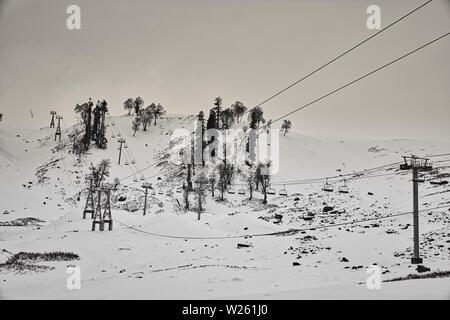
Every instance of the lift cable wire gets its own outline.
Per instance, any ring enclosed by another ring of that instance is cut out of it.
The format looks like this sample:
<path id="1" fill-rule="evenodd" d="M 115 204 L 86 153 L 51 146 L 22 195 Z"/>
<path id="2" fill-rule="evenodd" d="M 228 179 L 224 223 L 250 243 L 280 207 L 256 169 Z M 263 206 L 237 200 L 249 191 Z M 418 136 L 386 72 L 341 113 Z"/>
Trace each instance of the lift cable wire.
<path id="1" fill-rule="evenodd" d="M 355 220 L 347 222 L 337 223 L 336 224 L 320 225 L 312 227 L 302 228 L 295 228 L 277 232 L 252 234 L 247 235 L 225 236 L 201 237 L 184 236 L 180 236 L 156 233 L 143 230 L 127 224 L 115 219 L 118 223 L 129 229 L 149 235 L 153 236 L 176 239 L 199 240 L 210 240 L 233 239 L 245 238 L 254 237 L 277 236 L 283 236 L 294 235 L 300 232 L 305 231 L 311 231 L 321 229 L 325 229 L 333 227 L 339 227 L 359 223 L 363 223 L 373 221 L 396 218 L 397 217 L 411 214 L 414 212 L 404 212 L 385 216 L 383 216 L 365 219 Z M 418 211 L 419 213 L 446 208 L 450 208 L 450 205 L 444 205 L 431 208 L 423 209 Z"/>
<path id="2" fill-rule="evenodd" d="M 310 102 L 287 113 L 275 119 L 270 122 L 271 125 L 276 122 L 280 121 L 286 117 L 306 108 L 346 88 L 381 70 L 386 68 L 391 65 L 417 52 L 434 43 L 448 36 L 450 32 L 447 32 L 431 41 L 426 43 L 419 47 L 375 69 L 358 78 L 357 78 L 346 84 L 318 98 Z M 155 163 L 144 168 L 142 171 L 147 169 L 157 164 Z M 263 130 L 267 128 L 267 124 L 261 128 L 257 130 Z M 126 177 L 121 179 L 126 179 L 130 177 Z M 241 142 L 245 139 L 245 136 Z M 237 140 L 235 138 L 235 143 Z M 262 132 L 261 131 L 258 135 Z"/>
<path id="3" fill-rule="evenodd" d="M 362 76 L 357 78 L 346 84 L 320 97 L 285 114 L 271 121 L 271 125 L 274 123 L 279 121 L 285 118 L 318 102 L 333 94 L 342 90 L 377 72 L 411 55 L 440 40 L 448 36 L 450 32 L 444 34 L 403 55 L 369 72 Z M 263 127 L 257 130 L 264 130 L 268 125 L 264 125 Z"/>
<path id="4" fill-rule="evenodd" d="M 128 143 L 127 146 L 129 148 L 125 148 L 127 153 L 128 153 L 131 160 L 131 164 L 130 164 L 133 169 L 133 166 L 135 170 L 137 175 L 139 175 L 145 179 L 144 175 L 142 173 L 143 170 L 140 170 L 140 169 L 137 162 L 136 157 L 135 157 L 130 149 L 130 147 Z M 118 124 L 116 124 L 116 128 L 117 130 L 120 134 L 122 136 L 120 129 L 118 126 Z M 111 123 L 111 119 L 109 119 L 110 121 Z M 131 176 L 133 176 L 132 174 Z"/>
<path id="5" fill-rule="evenodd" d="M 264 104 L 268 102 L 303 81 L 316 73 L 344 56 L 362 45 L 398 23 L 414 13 L 432 2 L 432 0 L 429 0 L 413 10 L 409 12 L 393 22 L 388 25 L 384 28 L 372 35 L 365 39 L 326 63 L 293 83 L 279 91 L 274 94 L 261 102 L 251 109 L 245 113 L 249 112 L 253 109 L 259 107 Z"/>

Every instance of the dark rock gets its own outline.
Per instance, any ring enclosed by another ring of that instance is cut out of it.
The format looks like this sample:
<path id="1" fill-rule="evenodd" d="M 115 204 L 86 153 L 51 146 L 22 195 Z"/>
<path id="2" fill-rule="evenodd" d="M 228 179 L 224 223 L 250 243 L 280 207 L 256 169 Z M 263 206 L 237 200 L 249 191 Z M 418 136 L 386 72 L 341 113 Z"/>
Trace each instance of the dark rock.
<path id="1" fill-rule="evenodd" d="M 430 271 L 431 269 L 422 265 L 418 265 L 416 269 L 417 272 L 421 273 Z"/>

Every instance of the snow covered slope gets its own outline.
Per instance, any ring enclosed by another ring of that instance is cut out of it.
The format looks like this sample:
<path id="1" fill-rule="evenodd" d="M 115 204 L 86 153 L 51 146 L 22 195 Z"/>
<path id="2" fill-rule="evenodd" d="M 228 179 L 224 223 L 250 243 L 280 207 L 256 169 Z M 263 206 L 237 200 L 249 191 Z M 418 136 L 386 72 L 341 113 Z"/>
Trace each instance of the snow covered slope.
<path id="1" fill-rule="evenodd" d="M 46 263 L 54 270 L 40 273 L 28 272 L 20 274 L 0 269 L 1 296 L 5 298 L 202 298 L 261 297 L 306 298 L 310 289 L 314 298 L 330 288 L 351 287 L 350 292 L 366 292 L 369 299 L 372 293 L 363 284 L 366 280 L 365 267 L 375 263 L 383 269 L 383 280 L 416 272 L 409 262 L 411 251 L 412 218 L 409 214 L 387 219 L 383 217 L 412 210 L 411 173 L 399 172 L 397 163 L 403 154 L 432 155 L 450 153 L 450 143 L 406 140 L 383 141 L 334 140 L 307 136 L 294 131 L 280 137 L 280 172 L 272 178 L 278 195 L 269 196 L 269 205 L 261 205 L 262 194 L 256 193 L 254 201 L 248 200 L 248 195 L 226 194 L 226 202 L 221 202 L 208 196 L 205 211 L 198 222 L 196 212 L 181 210 L 182 195 L 149 195 L 148 215 L 142 216 L 143 197 L 141 175 L 156 186 L 157 191 L 174 191 L 178 186 L 165 173 L 167 165 L 157 165 L 171 149 L 169 144 L 171 133 L 178 128 L 192 129 L 193 116 L 171 115 L 160 119 L 145 132 L 139 130 L 134 137 L 131 127 L 132 116 L 108 117 L 108 147 L 105 151 L 92 147 L 89 154 L 80 162 L 69 152 L 67 134 L 72 130 L 63 123 L 63 142 L 54 142 L 54 131 L 43 124 L 17 128 L 4 121 L 0 126 L 0 224 L 30 217 L 46 221 L 24 227 L 0 226 L 0 264 L 17 252 L 71 251 L 79 255 L 81 260 L 69 263 L 59 262 Z M 422 252 L 427 266 L 433 271 L 448 270 L 449 253 L 449 208 L 432 209 L 450 205 L 449 186 L 435 186 L 425 183 L 420 185 L 421 209 L 425 210 L 421 215 Z M 114 228 L 112 232 L 91 232 L 91 221 L 82 219 L 85 186 L 84 177 L 90 164 L 106 158 L 112 161 L 110 180 L 116 177 L 122 180 L 119 190 L 113 194 L 113 210 Z M 66 266 L 76 264 L 82 269 L 82 290 L 68 290 L 66 286 Z M 336 188 L 343 183 L 339 175 L 346 175 L 350 194 L 326 193 L 321 190 L 327 176 Z M 448 280 L 413 280 L 433 283 L 441 286 L 439 298 L 448 298 Z M 121 165 L 117 165 L 118 153 L 116 140 L 119 132 L 129 147 L 123 150 Z M 431 158 L 442 173 L 450 173 L 449 162 L 439 162 L 450 157 Z M 427 285 L 406 297 L 424 297 L 433 286 Z M 324 204 L 334 207 L 335 214 L 322 214 Z M 398 290 L 385 290 L 385 298 L 398 297 Z M 316 215 L 312 221 L 306 221 L 301 218 L 307 211 Z M 288 192 L 287 198 L 278 194 L 284 183 Z M 386 286 L 391 288 L 402 282 L 393 282 Z"/>

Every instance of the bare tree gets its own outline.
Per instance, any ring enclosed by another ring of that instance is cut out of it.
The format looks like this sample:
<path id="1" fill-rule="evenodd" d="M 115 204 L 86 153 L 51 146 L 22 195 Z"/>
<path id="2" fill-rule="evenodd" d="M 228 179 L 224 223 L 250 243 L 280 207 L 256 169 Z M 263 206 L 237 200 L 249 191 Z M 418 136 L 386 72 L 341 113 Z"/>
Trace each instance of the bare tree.
<path id="1" fill-rule="evenodd" d="M 252 200 L 253 198 L 253 192 L 255 189 L 256 185 L 255 183 L 256 177 L 254 168 L 249 168 L 248 172 L 245 174 L 243 174 L 243 180 L 246 184 L 248 188 L 249 192 L 249 200 Z"/>
<path id="2" fill-rule="evenodd" d="M 262 163 L 258 163 L 255 173 L 255 176 L 260 189 L 264 196 L 263 203 L 263 204 L 267 204 L 267 192 L 270 187 L 271 180 L 271 176 L 269 170 L 271 164 L 270 161 L 266 164 Z"/>
<path id="3" fill-rule="evenodd" d="M 190 206 L 189 199 L 189 192 L 190 192 L 188 187 L 186 185 L 183 190 L 183 197 L 185 206 L 185 210 L 189 210 Z"/>
<path id="4" fill-rule="evenodd" d="M 141 122 L 141 118 L 139 117 L 135 117 L 135 118 L 132 123 L 132 129 L 134 130 L 133 137 L 135 137 L 135 135 L 140 126 Z"/>
<path id="5" fill-rule="evenodd" d="M 285 119 L 281 127 L 282 130 L 284 130 L 284 136 L 286 136 L 287 132 L 290 130 L 292 125 L 290 120 L 287 120 Z"/>
<path id="6" fill-rule="evenodd" d="M 259 128 L 261 123 L 265 124 L 265 120 L 263 115 L 263 111 L 260 107 L 256 107 L 252 109 L 251 108 L 249 115 L 250 127 L 253 129 Z"/>
<path id="7" fill-rule="evenodd" d="M 221 193 L 221 199 L 223 202 L 224 198 L 224 193 L 227 187 L 228 183 L 231 179 L 234 171 L 232 165 L 222 163 L 217 166 L 217 169 L 219 178 L 218 182 L 220 187 Z"/>
<path id="8" fill-rule="evenodd" d="M 104 159 L 96 166 L 95 167 L 92 163 L 90 167 L 92 177 L 93 175 L 94 181 L 93 179 L 94 185 L 95 187 L 99 187 L 106 177 L 108 177 L 110 174 L 109 170 L 111 166 L 110 160 L 108 159 Z"/>
<path id="9" fill-rule="evenodd" d="M 206 199 L 206 193 L 205 195 L 206 189 L 207 184 L 208 186 L 208 179 L 203 171 L 202 171 L 196 176 L 195 181 L 196 185 L 195 189 L 198 203 L 198 220 L 200 220 L 200 215 L 203 210 L 202 206 Z"/>
<path id="10" fill-rule="evenodd" d="M 221 97 L 217 97 L 216 99 L 215 97 L 215 101 L 214 103 L 215 107 L 216 123 L 216 128 L 214 129 L 219 129 L 220 127 L 221 109 L 222 103 L 222 99 Z"/>
<path id="11" fill-rule="evenodd" d="M 156 121 L 159 116 L 160 119 L 160 117 L 166 113 L 166 112 L 163 107 L 159 102 L 154 108 L 153 112 L 154 120 L 154 125 L 156 125 Z"/>
<path id="12" fill-rule="evenodd" d="M 141 115 L 142 123 L 143 127 L 143 131 L 147 131 L 147 125 L 152 122 L 151 121 L 153 117 L 153 113 L 150 106 L 148 106 L 148 107 L 140 111 Z"/>
<path id="13" fill-rule="evenodd" d="M 242 120 L 242 117 L 247 110 L 247 106 L 246 108 L 243 103 L 239 101 L 236 101 L 235 103 L 231 105 L 231 109 L 232 109 L 238 123 Z"/>
<path id="14" fill-rule="evenodd" d="M 212 195 L 213 199 L 215 195 L 214 193 L 217 181 L 216 175 L 213 171 L 209 176 L 209 177 L 208 181 L 211 188 Z"/>
<path id="15" fill-rule="evenodd" d="M 128 115 L 132 114 L 131 113 L 132 108 L 133 109 L 134 102 L 132 98 L 129 98 L 123 103 L 124 109 L 128 111 Z"/>
<path id="16" fill-rule="evenodd" d="M 222 129 L 227 129 L 230 127 L 233 122 L 234 118 L 234 114 L 232 110 L 233 109 L 228 108 L 226 109 L 225 109 L 221 112 L 220 116 L 222 123 Z"/>
<path id="17" fill-rule="evenodd" d="M 140 97 L 137 97 L 134 101 L 133 105 L 135 112 L 136 115 L 140 115 L 141 108 L 144 104 L 144 100 Z"/>

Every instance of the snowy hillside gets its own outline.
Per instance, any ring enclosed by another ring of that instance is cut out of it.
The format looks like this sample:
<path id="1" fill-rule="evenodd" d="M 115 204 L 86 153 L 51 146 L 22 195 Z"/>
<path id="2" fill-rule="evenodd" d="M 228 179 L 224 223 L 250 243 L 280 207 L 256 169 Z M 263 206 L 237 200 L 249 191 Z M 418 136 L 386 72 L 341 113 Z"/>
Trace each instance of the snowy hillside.
<path id="1" fill-rule="evenodd" d="M 412 216 L 408 214 L 387 218 L 391 215 L 410 212 L 412 208 L 411 172 L 398 170 L 402 155 L 430 156 L 439 174 L 450 173 L 449 153 L 450 143 L 406 140 L 382 141 L 338 140 L 308 136 L 294 131 L 280 137 L 280 171 L 271 179 L 276 195 L 269 195 L 268 205 L 261 204 L 262 195 L 257 191 L 253 200 L 248 200 L 248 194 L 226 194 L 224 203 L 208 194 L 205 210 L 198 222 L 196 210 L 183 211 L 181 193 L 175 192 L 182 186 L 166 172 L 170 165 L 163 161 L 172 150 L 171 133 L 178 128 L 192 129 L 194 116 L 170 115 L 160 119 L 145 132 L 139 129 L 133 137 L 130 116 L 107 117 L 108 149 L 102 150 L 92 146 L 87 156 L 80 161 L 70 151 L 68 134 L 75 128 L 63 125 L 62 142 L 54 141 L 54 130 L 43 124 L 17 128 L 3 121 L 0 126 L 0 264 L 8 260 L 14 253 L 58 251 L 73 252 L 81 258 L 77 261 L 41 263 L 51 268 L 44 272 L 22 272 L 0 269 L 1 288 L 0 295 L 4 298 L 178 298 L 289 298 L 328 297 L 327 292 L 340 292 L 344 287 L 350 297 L 367 298 L 401 297 L 405 293 L 408 298 L 449 297 L 449 278 L 428 280 L 421 279 L 386 283 L 386 289 L 374 296 L 366 287 L 366 267 L 376 264 L 382 268 L 384 280 L 418 273 L 409 261 L 412 243 Z M 424 265 L 434 271 L 449 271 L 450 185 L 432 185 L 427 182 L 435 175 L 428 173 L 420 186 L 421 252 L 424 258 Z M 86 189 L 85 176 L 91 163 L 96 164 L 103 159 L 111 159 L 111 173 L 107 180 L 120 179 L 121 183 L 112 196 L 114 229 L 110 232 L 91 231 L 91 219 L 82 220 Z M 82 290 L 67 290 L 66 285 L 66 266 L 75 264 L 82 269 Z M 142 215 L 144 193 L 141 184 L 147 181 L 154 185 L 154 193 L 149 195 L 147 215 Z M 120 135 L 127 142 L 118 165 L 117 139 Z M 327 179 L 334 189 L 331 193 L 321 190 Z M 242 182 L 237 177 L 233 183 L 234 189 L 243 189 Z M 339 193 L 338 188 L 344 186 L 344 177 L 350 193 Z M 417 281 L 431 283 L 415 290 Z M 284 187 L 288 196 L 279 195 Z M 303 218 L 309 214 L 315 217 L 310 220 Z"/>

